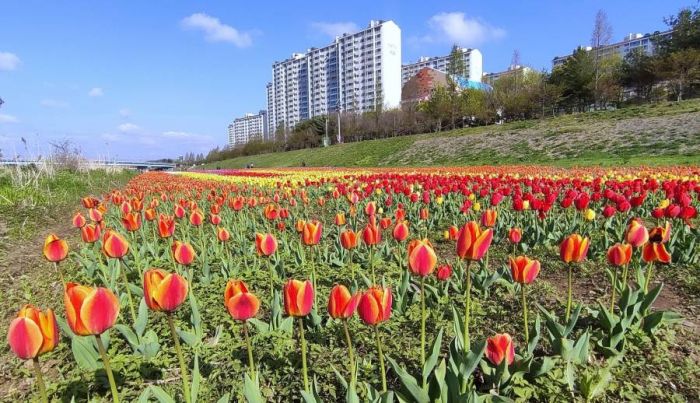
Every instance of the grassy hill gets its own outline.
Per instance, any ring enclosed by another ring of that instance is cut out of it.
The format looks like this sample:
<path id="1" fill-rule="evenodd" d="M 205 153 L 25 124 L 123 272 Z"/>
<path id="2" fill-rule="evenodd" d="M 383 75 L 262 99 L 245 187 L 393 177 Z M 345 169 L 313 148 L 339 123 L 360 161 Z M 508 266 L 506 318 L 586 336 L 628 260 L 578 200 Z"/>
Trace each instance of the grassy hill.
<path id="1" fill-rule="evenodd" d="M 534 120 L 393 138 L 336 145 L 328 147 L 243 157 L 207 164 L 205 168 L 241 168 L 251 162 L 257 167 L 279 167 L 300 166 L 303 162 L 308 166 L 390 166 L 520 164 L 533 163 L 564 166 L 583 165 L 700 164 L 700 99 L 675 103 L 664 103 L 630 107 L 613 111 L 604 111 L 569 115 L 539 120 Z"/>

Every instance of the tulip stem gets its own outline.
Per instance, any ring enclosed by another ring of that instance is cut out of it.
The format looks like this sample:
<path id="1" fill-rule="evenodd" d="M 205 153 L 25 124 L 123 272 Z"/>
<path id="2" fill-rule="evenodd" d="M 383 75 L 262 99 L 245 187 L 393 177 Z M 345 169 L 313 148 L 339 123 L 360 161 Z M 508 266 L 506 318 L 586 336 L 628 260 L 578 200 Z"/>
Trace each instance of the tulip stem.
<path id="1" fill-rule="evenodd" d="M 618 277 L 618 271 L 619 271 L 617 266 L 615 266 L 614 271 L 615 269 L 613 280 L 611 297 L 610 308 L 610 312 L 614 314 L 614 309 L 616 292 Z"/>
<path id="2" fill-rule="evenodd" d="M 63 272 L 58 263 L 59 262 L 53 262 L 55 268 L 59 275 L 59 276 L 65 290 L 66 284 L 66 283 Z"/>
<path id="3" fill-rule="evenodd" d="M 268 257 L 267 260 L 269 270 L 270 274 L 270 293 L 271 299 L 274 295 L 274 280 L 275 276 L 273 271 L 274 269 L 270 257 Z"/>
<path id="4" fill-rule="evenodd" d="M 528 313 L 528 309 L 526 299 L 526 286 L 525 284 L 521 284 L 521 292 L 523 309 L 524 323 L 524 330 L 526 345 L 530 344 L 529 343 L 529 336 Z"/>
<path id="5" fill-rule="evenodd" d="M 425 278 L 421 275 L 421 368 L 425 367 L 425 329 L 426 325 L 425 302 L 426 297 L 425 295 L 424 286 Z M 422 388 L 425 388 L 425 378 L 423 378 Z"/>
<path id="6" fill-rule="evenodd" d="M 136 315 L 132 296 L 131 292 L 129 288 L 129 282 L 126 273 L 127 266 L 120 258 L 121 265 L 120 269 L 125 288 L 127 293 L 130 311 L 132 319 L 132 323 L 136 323 Z"/>
<path id="7" fill-rule="evenodd" d="M 387 385 L 384 358 L 381 346 L 380 336 L 379 335 L 378 326 L 374 326 L 375 334 L 376 344 L 378 355 L 380 365 L 380 369 L 382 382 L 382 393 L 385 393 L 387 390 Z"/>
<path id="8" fill-rule="evenodd" d="M 628 284 L 628 269 L 629 263 L 623 267 L 622 275 L 622 279 L 621 280 L 623 284 L 622 285 L 621 290 L 624 290 L 623 291 L 627 288 Z"/>
<path id="9" fill-rule="evenodd" d="M 189 386 L 189 378 L 185 361 L 177 332 L 172 313 L 166 314 L 172 337 L 174 341 L 176 353 L 178 357 L 183 384 L 183 392 L 186 402 L 189 403 L 191 402 L 191 396 Z"/>
<path id="10" fill-rule="evenodd" d="M 354 354 L 351 336 L 350 335 L 347 322 L 347 318 L 342 320 L 345 336 L 348 349 L 348 353 L 350 369 L 351 382 L 353 385 L 356 381 L 355 365 Z"/>
<path id="11" fill-rule="evenodd" d="M 35 372 L 36 380 L 37 385 L 39 390 L 40 396 L 42 402 L 48 403 L 48 399 L 46 390 L 42 375 L 41 368 L 38 357 L 34 357 L 32 361 L 33 361 L 33 367 Z"/>
<path id="12" fill-rule="evenodd" d="M 565 320 L 568 323 L 570 316 L 572 301 L 572 281 L 573 269 L 571 264 L 569 264 L 568 267 L 568 291 L 567 304 Z"/>
<path id="13" fill-rule="evenodd" d="M 648 293 L 648 289 L 650 282 L 652 274 L 653 268 L 653 262 L 649 262 L 646 272 L 644 286 L 644 293 L 646 294 Z"/>
<path id="14" fill-rule="evenodd" d="M 255 379 L 255 370 L 253 358 L 252 345 L 250 339 L 247 322 L 243 325 L 245 340 L 246 340 L 248 359 L 249 363 L 249 367 L 251 375 L 251 379 Z"/>
<path id="15" fill-rule="evenodd" d="M 470 320 L 471 298 L 471 274 L 470 272 L 471 260 L 469 260 L 465 271 L 466 281 L 466 301 L 464 329 L 463 332 L 464 351 L 470 351 L 470 343 L 469 324 Z"/>
<path id="16" fill-rule="evenodd" d="M 373 251 L 373 246 L 370 246 L 369 249 L 369 256 L 371 272 L 372 277 L 372 281 L 373 285 L 376 285 L 377 284 L 376 279 L 374 266 Z"/>
<path id="17" fill-rule="evenodd" d="M 305 392 L 309 392 L 310 391 L 308 383 L 307 363 L 306 348 L 306 342 L 304 332 L 303 321 L 303 317 L 299 317 L 298 321 L 299 325 L 300 342 L 302 363 L 302 372 Z"/>
<path id="18" fill-rule="evenodd" d="M 95 335 L 96 342 L 103 364 L 105 371 L 107 375 L 111 390 L 113 401 L 115 403 L 119 403 L 119 396 L 114 378 L 107 353 L 103 343 L 100 335 Z"/>

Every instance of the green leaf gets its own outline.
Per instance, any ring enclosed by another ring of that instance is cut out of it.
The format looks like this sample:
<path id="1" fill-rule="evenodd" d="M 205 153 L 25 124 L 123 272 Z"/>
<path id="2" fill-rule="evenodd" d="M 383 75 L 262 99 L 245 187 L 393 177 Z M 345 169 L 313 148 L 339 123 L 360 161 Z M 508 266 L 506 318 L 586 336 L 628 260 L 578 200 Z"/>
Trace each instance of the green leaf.
<path id="1" fill-rule="evenodd" d="M 89 371 L 95 371 L 103 367 L 99 359 L 99 354 L 96 350 L 93 342 L 90 337 L 84 337 L 76 336 L 72 338 L 71 347 L 73 355 L 80 368 Z"/>
<path id="2" fill-rule="evenodd" d="M 192 373 L 192 377 L 191 386 L 190 390 L 191 402 L 196 403 L 198 398 L 201 380 L 201 376 L 199 368 L 199 359 L 197 354 L 195 354 L 194 367 Z"/>
<path id="3" fill-rule="evenodd" d="M 414 377 L 409 374 L 391 357 L 387 357 L 387 359 L 395 373 L 396 373 L 405 389 L 417 403 L 429 403 L 430 401 L 427 391 L 422 388 Z"/>
<path id="4" fill-rule="evenodd" d="M 266 401 L 262 396 L 260 390 L 257 375 L 254 382 L 250 377 L 247 371 L 244 376 L 244 387 L 243 392 L 247 402 L 250 403 L 265 403 Z"/>
<path id="5" fill-rule="evenodd" d="M 647 293 L 644 297 L 640 308 L 640 312 L 646 312 L 653 304 L 658 297 L 663 287 L 663 283 L 658 285 Z"/>
<path id="6" fill-rule="evenodd" d="M 146 303 L 145 298 L 142 298 L 140 302 L 137 320 L 134 325 L 135 332 L 140 338 L 143 334 L 147 325 L 148 319 L 148 308 Z"/>
<path id="7" fill-rule="evenodd" d="M 117 324 L 113 327 L 124 337 L 131 347 L 135 350 L 139 347 L 139 338 L 127 325 L 121 324 Z"/>
<path id="8" fill-rule="evenodd" d="M 423 382 L 426 383 L 430 374 L 433 370 L 436 364 L 439 357 L 441 344 L 442 343 L 443 329 L 441 328 L 432 345 L 431 350 L 431 354 L 427 358 L 424 365 L 422 373 Z"/>
<path id="9" fill-rule="evenodd" d="M 644 321 L 643 330 L 649 334 L 653 334 L 657 329 L 661 325 L 666 323 L 670 324 L 679 322 L 682 320 L 682 316 L 676 312 L 668 311 L 658 311 L 660 312 L 655 312 L 644 317 Z"/>
<path id="10" fill-rule="evenodd" d="M 150 398 L 152 396 L 156 398 L 159 403 L 175 403 L 175 400 L 166 392 L 160 387 L 155 385 L 151 385 L 143 391 L 139 397 L 138 403 L 146 403 L 151 401 Z"/>

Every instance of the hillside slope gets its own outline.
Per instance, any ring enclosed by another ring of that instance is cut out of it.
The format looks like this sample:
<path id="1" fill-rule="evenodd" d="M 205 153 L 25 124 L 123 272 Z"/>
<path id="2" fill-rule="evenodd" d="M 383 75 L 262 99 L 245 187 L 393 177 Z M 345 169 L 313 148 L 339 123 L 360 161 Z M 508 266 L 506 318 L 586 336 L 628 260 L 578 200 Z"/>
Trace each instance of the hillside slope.
<path id="1" fill-rule="evenodd" d="M 540 120 L 534 120 L 393 138 L 344 144 L 327 147 L 241 157 L 205 165 L 205 168 L 241 168 L 250 163 L 258 167 L 300 166 L 303 162 L 308 166 L 387 166 L 458 165 L 533 163 L 556 165 L 700 164 L 700 99 L 677 103 L 666 103 L 631 107 L 614 111 L 605 111 L 563 116 Z"/>

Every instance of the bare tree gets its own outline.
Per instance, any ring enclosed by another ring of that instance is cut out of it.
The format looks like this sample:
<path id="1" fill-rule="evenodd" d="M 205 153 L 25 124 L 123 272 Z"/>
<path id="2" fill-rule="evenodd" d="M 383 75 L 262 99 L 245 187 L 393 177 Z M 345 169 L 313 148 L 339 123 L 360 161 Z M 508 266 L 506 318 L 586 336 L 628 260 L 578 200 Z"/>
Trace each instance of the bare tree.
<path id="1" fill-rule="evenodd" d="M 519 68 L 517 67 L 521 65 L 521 57 L 520 52 L 518 49 L 514 49 L 512 56 L 511 63 L 511 67 L 514 69 Z"/>
<path id="2" fill-rule="evenodd" d="M 591 38 L 591 45 L 593 49 L 594 75 L 594 86 L 593 90 L 595 107 L 598 108 L 599 94 L 600 65 L 601 53 L 601 48 L 609 44 L 612 37 L 612 27 L 609 22 L 605 11 L 601 9 L 597 13 L 595 19 L 594 27 Z"/>

